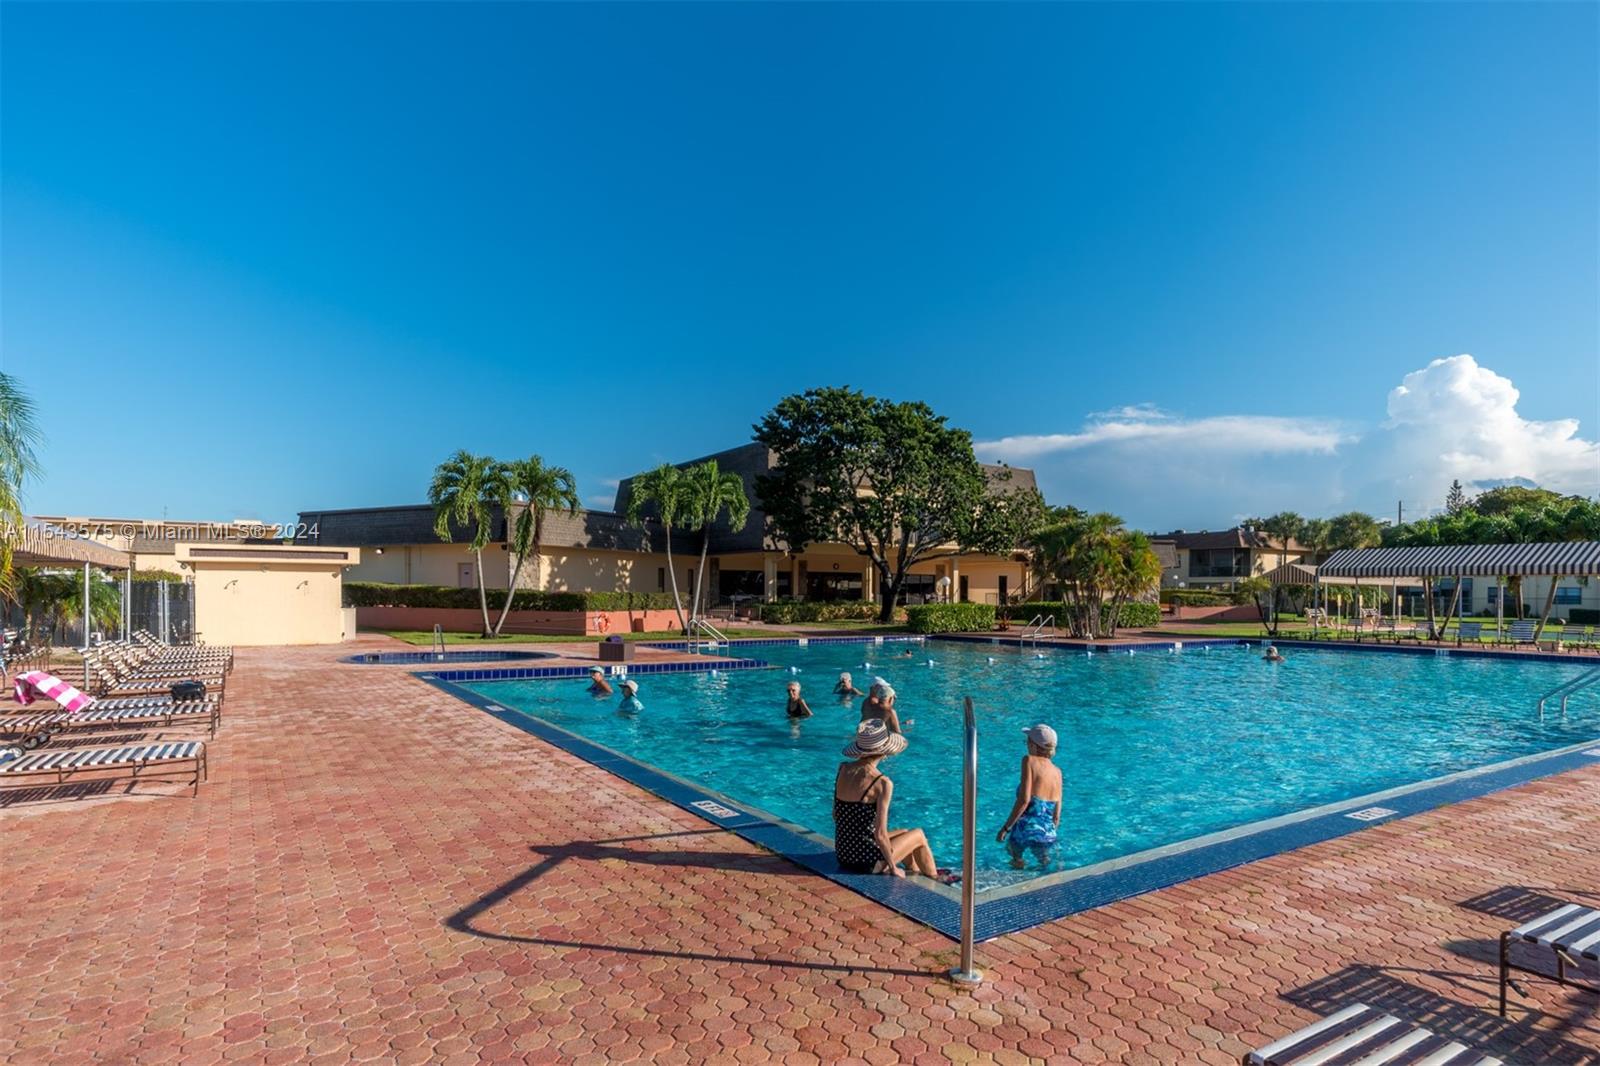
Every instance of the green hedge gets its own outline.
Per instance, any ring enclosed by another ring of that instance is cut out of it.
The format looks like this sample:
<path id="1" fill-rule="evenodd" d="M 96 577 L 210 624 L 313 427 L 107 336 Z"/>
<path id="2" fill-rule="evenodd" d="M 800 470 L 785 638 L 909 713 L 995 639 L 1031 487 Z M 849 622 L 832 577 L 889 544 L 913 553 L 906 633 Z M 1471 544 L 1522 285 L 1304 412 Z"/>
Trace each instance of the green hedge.
<path id="1" fill-rule="evenodd" d="M 1569 622 L 1576 624 L 1600 624 L 1600 609 L 1575 607 L 1569 611 Z"/>
<path id="2" fill-rule="evenodd" d="M 1055 617 L 1058 629 L 1065 629 L 1069 607 L 1058 601 L 1036 601 L 1017 604 L 1009 608 L 1011 621 L 1014 626 L 1024 626 L 1038 616 Z M 1120 627 L 1146 627 L 1158 625 L 1161 620 L 1159 605 L 1141 602 L 1123 603 L 1118 621 Z"/>
<path id="3" fill-rule="evenodd" d="M 480 607 L 477 588 L 421 585 L 402 585 L 371 582 L 345 582 L 343 590 L 343 602 L 345 607 L 390 606 L 474 609 Z M 610 591 L 573 592 L 549 592 L 520 588 L 512 600 L 512 610 L 553 611 L 635 611 L 673 609 L 671 594 Z M 487 595 L 490 608 L 498 611 L 504 604 L 505 590 L 489 589 Z"/>
<path id="4" fill-rule="evenodd" d="M 918 633 L 966 632 L 980 632 L 992 630 L 995 626 L 996 609 L 993 605 L 973 603 L 944 603 L 908 607 L 907 612 L 910 629 Z"/>
<path id="5" fill-rule="evenodd" d="M 1162 589 L 1159 594 L 1160 602 L 1188 606 L 1224 606 L 1244 603 L 1248 598 L 1236 593 L 1198 589 Z"/>
<path id="6" fill-rule="evenodd" d="M 1118 621 L 1119 627 L 1152 627 L 1158 625 L 1161 620 L 1159 605 L 1141 602 L 1124 603 L 1120 610 Z"/>
<path id="7" fill-rule="evenodd" d="M 131 574 L 133 582 L 148 582 L 153 583 L 166 582 L 182 584 L 185 580 L 184 576 L 175 572 L 156 569 L 150 570 L 133 570 Z"/>
<path id="8" fill-rule="evenodd" d="M 876 620 L 880 610 L 879 604 L 862 601 L 811 602 L 792 600 L 781 600 L 759 605 L 761 621 L 777 624 L 790 624 L 845 620 Z"/>

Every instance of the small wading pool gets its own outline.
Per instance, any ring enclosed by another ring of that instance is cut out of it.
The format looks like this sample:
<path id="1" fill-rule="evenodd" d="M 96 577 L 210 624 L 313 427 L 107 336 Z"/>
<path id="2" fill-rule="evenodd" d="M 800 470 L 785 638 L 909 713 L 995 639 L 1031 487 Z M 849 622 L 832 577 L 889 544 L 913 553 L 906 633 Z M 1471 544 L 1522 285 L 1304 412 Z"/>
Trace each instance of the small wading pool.
<path id="1" fill-rule="evenodd" d="M 421 651 L 413 652 L 379 652 L 365 653 L 347 657 L 340 661 L 348 663 L 368 664 L 472 663 L 520 661 L 544 659 L 556 657 L 555 653 L 501 650 L 472 651 L 468 650 L 454 650 L 442 653 Z"/>
<path id="2" fill-rule="evenodd" d="M 1234 642 L 1095 653 L 953 641 L 733 645 L 730 655 L 757 654 L 773 668 L 653 674 L 635 670 L 644 712 L 619 714 L 616 699 L 589 696 L 584 679 L 459 680 L 458 694 L 509 721 L 554 725 L 795 831 L 812 842 L 807 864 L 835 876 L 821 850 L 831 836 L 831 783 L 862 701 L 842 702 L 829 694 L 840 671 L 851 671 L 859 689 L 880 675 L 894 684 L 910 747 L 882 765 L 895 782 L 892 825 L 925 827 L 941 866 L 960 865 L 961 698 L 971 694 L 979 714 L 980 782 L 976 864 L 981 903 L 1052 885 L 1073 891 L 1029 920 L 994 919 L 1013 928 L 1107 901 L 1071 882 L 1086 874 L 1119 880 L 1099 894 L 1117 898 L 1499 787 L 1599 758 L 1600 750 L 1572 751 L 1600 739 L 1600 688 L 1574 698 L 1566 716 L 1534 709 L 1540 695 L 1592 666 L 1593 662 L 1508 661 L 1485 657 L 1287 647 L 1284 664 L 1262 663 L 1259 648 Z M 1016 870 L 995 836 L 1014 798 L 1024 728 L 1039 720 L 1057 729 L 1065 787 L 1060 844 L 1046 860 Z M 1437 785 L 1431 799 L 1387 799 L 1378 811 L 1314 813 L 1317 808 L 1559 750 L 1564 761 L 1473 776 L 1471 785 Z M 784 715 L 784 686 L 799 679 L 815 716 L 794 724 Z M 1129 875 L 1128 867 L 1158 858 L 1169 863 L 1153 884 Z M 875 896 L 906 894 L 870 884 L 893 879 L 837 877 Z M 619 760 L 591 750 L 579 753 L 628 777 Z M 1220 842 L 1219 837 L 1252 833 L 1275 844 Z M 447 672 L 423 676 L 455 688 Z M 666 796 L 664 789 L 646 773 L 640 782 Z M 941 923 L 885 900 L 938 928 Z M 1212 850 L 1201 862 L 1186 849 Z"/>

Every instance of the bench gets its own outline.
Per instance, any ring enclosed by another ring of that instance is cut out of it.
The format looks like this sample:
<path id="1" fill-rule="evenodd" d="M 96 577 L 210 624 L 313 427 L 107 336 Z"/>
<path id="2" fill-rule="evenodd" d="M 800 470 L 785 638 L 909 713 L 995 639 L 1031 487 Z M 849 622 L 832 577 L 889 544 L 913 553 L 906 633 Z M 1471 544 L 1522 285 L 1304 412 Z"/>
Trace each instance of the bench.
<path id="1" fill-rule="evenodd" d="M 1540 954 L 1554 955 L 1557 983 L 1599 995 L 1600 988 L 1567 979 L 1568 967 L 1600 971 L 1600 911 L 1575 904 L 1566 904 L 1501 935 L 1499 958 L 1499 1013 L 1504 1018 L 1507 1010 L 1507 990 L 1511 970 L 1544 975 L 1531 967 L 1510 962 L 1510 946 L 1514 943 L 1533 945 Z"/>
<path id="2" fill-rule="evenodd" d="M 1502 1060 L 1478 1053 L 1460 1043 L 1442 1038 L 1426 1028 L 1408 1023 L 1359 1002 L 1243 1057 L 1244 1066 L 1321 1066 L 1326 1063 L 1388 1063 L 1397 1060 L 1430 1066 L 1503 1066 Z"/>

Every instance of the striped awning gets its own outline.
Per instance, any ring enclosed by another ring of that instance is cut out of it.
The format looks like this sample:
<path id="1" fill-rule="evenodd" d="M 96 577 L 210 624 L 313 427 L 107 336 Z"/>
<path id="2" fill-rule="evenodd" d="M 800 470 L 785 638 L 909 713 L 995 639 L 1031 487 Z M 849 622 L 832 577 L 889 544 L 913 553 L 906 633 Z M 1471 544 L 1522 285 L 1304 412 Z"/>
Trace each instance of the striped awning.
<path id="1" fill-rule="evenodd" d="M 125 570 L 132 566 L 132 556 L 128 552 L 91 538 L 82 532 L 28 517 L 13 543 L 13 565 L 29 567 L 79 567 L 86 563 L 103 568 Z"/>
<path id="2" fill-rule="evenodd" d="M 1324 581 L 1334 578 L 1390 579 L 1412 578 L 1574 576 L 1600 575 L 1600 541 L 1527 544 L 1482 544 L 1384 548 L 1338 551 L 1318 569 Z"/>
<path id="3" fill-rule="evenodd" d="M 1301 563 L 1286 563 L 1262 575 L 1274 586 L 1314 586 L 1319 584 L 1328 585 L 1352 585 L 1358 583 L 1359 579 L 1353 576 L 1339 576 L 1327 574 L 1325 567 Z M 1415 584 L 1420 580 L 1411 574 L 1396 578 L 1400 584 Z"/>

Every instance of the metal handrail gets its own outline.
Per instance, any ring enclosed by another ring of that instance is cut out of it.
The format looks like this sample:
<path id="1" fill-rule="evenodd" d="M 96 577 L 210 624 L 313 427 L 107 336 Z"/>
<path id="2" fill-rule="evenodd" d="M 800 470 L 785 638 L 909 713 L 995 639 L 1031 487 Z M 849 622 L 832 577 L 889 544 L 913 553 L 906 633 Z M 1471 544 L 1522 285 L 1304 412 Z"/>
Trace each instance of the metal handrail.
<path id="1" fill-rule="evenodd" d="M 1019 646 L 1031 638 L 1035 646 L 1044 630 L 1047 626 L 1054 635 L 1057 631 L 1056 620 L 1054 613 L 1047 616 L 1041 613 L 1037 615 L 1028 624 L 1019 638 Z"/>
<path id="2" fill-rule="evenodd" d="M 445 642 L 442 628 L 442 624 L 436 623 L 433 630 L 433 636 L 429 651 L 442 661 L 445 656 Z"/>
<path id="3" fill-rule="evenodd" d="M 1565 717 L 1568 699 L 1573 694 L 1600 682 L 1600 667 L 1594 667 L 1545 693 L 1538 701 L 1538 709 L 1541 721 L 1543 718 L 1546 701 L 1559 695 L 1561 699 L 1561 712 Z"/>
<path id="4" fill-rule="evenodd" d="M 963 847 L 961 901 L 960 965 L 948 971 L 948 976 L 958 984 L 975 985 L 983 981 L 983 974 L 974 966 L 974 946 L 976 855 L 976 795 L 978 770 L 977 739 L 973 701 L 969 695 L 964 701 Z"/>
<path id="5" fill-rule="evenodd" d="M 728 644 L 730 639 L 702 616 L 697 616 L 690 619 L 688 625 L 688 637 L 689 651 L 693 651 L 696 644 L 694 637 L 696 629 L 708 634 L 714 643 Z"/>

